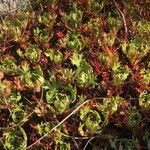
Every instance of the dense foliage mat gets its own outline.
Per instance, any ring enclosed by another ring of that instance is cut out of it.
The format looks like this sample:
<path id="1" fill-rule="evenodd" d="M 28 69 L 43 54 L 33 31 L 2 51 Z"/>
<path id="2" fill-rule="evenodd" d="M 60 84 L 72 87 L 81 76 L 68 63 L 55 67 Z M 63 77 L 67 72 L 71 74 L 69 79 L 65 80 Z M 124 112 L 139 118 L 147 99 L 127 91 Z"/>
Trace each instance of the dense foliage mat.
<path id="1" fill-rule="evenodd" d="M 101 0 L 44 0 L 32 1 L 32 10 L 13 12 L 5 17 L 1 17 L 0 30 L 0 149 L 15 150 L 23 150 L 27 149 L 40 150 L 69 150 L 94 149 L 135 150 L 150 149 L 150 79 L 150 4 L 148 0 L 135 1 Z"/>

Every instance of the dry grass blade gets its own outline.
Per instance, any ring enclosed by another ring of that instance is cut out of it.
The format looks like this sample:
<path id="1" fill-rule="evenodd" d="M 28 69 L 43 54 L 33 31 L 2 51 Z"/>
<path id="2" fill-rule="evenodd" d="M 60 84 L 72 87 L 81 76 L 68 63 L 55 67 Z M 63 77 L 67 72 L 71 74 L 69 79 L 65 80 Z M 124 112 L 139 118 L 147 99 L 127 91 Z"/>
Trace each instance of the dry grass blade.
<path id="1" fill-rule="evenodd" d="M 115 5 L 122 17 L 124 25 L 126 35 L 127 33 L 128 35 L 128 30 L 126 21 L 125 16 L 121 10 L 120 9 L 116 1 L 114 0 L 113 1 Z"/>
<path id="2" fill-rule="evenodd" d="M 35 142 L 26 148 L 29 149 L 38 143 L 47 136 L 48 136 L 49 133 L 56 130 L 56 129 L 68 119 L 82 107 L 82 106 L 91 101 L 92 100 L 87 100 L 81 104 L 75 109 L 66 117 L 54 127 L 48 132 L 45 134 Z"/>

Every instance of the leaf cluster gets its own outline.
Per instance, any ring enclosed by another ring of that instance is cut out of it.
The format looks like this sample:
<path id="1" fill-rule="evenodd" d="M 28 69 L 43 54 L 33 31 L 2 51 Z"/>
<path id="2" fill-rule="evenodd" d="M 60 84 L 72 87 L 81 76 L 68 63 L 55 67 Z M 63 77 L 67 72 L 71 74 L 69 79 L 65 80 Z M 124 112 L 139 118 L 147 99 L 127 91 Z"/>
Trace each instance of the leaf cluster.
<path id="1" fill-rule="evenodd" d="M 119 1 L 99 0 L 95 2 L 94 0 L 72 0 L 68 1 L 54 0 L 44 0 L 31 1 L 32 9 L 19 11 L 15 12 L 9 16 L 1 18 L 0 27 L 0 120 L 1 124 L 0 129 L 0 149 L 18 150 L 33 149 L 41 149 L 45 150 L 52 149 L 64 149 L 66 150 L 87 148 L 90 144 L 97 148 L 96 144 L 100 137 L 103 142 L 98 144 L 99 149 L 136 149 L 149 148 L 149 130 L 148 126 L 149 122 L 150 102 L 150 53 L 149 49 L 150 45 L 150 40 L 149 36 L 150 30 L 150 26 L 149 13 L 147 9 L 148 1 L 142 1 L 142 7 L 137 1 Z"/>

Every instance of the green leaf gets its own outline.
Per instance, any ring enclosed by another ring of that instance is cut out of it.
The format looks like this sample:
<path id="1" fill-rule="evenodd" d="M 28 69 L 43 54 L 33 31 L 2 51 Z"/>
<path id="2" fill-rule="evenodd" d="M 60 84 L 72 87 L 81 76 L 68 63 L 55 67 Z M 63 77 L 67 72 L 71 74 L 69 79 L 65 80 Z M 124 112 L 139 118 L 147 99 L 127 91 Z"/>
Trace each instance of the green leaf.
<path id="1" fill-rule="evenodd" d="M 102 1 L 101 0 L 99 1 L 90 0 L 89 2 L 88 0 L 88 7 L 89 11 L 91 11 L 95 13 L 96 15 L 100 15 L 99 14 L 105 5 L 103 4 L 106 4 Z"/>
<path id="2" fill-rule="evenodd" d="M 25 55 L 26 57 L 31 63 L 36 62 L 40 59 L 41 54 L 41 50 L 39 49 L 38 45 L 30 45 L 25 51 Z"/>
<path id="3" fill-rule="evenodd" d="M 4 70 L 2 71 L 6 74 L 12 75 L 15 75 L 17 70 L 16 60 L 12 57 L 7 57 L 9 58 L 6 57 L 2 62 L 1 67 L 0 65 L 0 70 Z"/>
<path id="4" fill-rule="evenodd" d="M 23 109 L 15 109 L 14 111 L 13 109 L 12 118 L 13 122 L 16 123 L 20 123 L 24 118 L 24 113 L 25 113 Z"/>
<path id="5" fill-rule="evenodd" d="M 4 81 L 2 82 L 0 82 L 0 93 L 3 93 L 4 94 L 6 87 L 6 85 Z"/>
<path id="6" fill-rule="evenodd" d="M 17 53 L 19 56 L 19 58 L 20 56 L 23 60 L 25 56 L 24 57 L 23 50 L 22 52 L 19 48 L 17 51 Z"/>
<path id="7" fill-rule="evenodd" d="M 119 85 L 123 83 L 123 80 L 124 82 L 127 78 L 129 74 L 129 68 L 128 70 L 127 66 L 124 66 L 118 62 L 115 62 L 112 69 L 113 71 L 113 77 L 115 85 L 119 86 Z"/>
<path id="8" fill-rule="evenodd" d="M 55 64 L 60 64 L 61 63 L 63 58 L 63 54 L 59 51 L 55 51 L 52 49 L 47 50 L 44 54 L 48 57 L 49 57 L 51 61 Z"/>
<path id="9" fill-rule="evenodd" d="M 67 143 L 67 139 L 61 134 L 59 130 L 58 129 L 55 135 L 55 139 L 56 145 L 55 146 L 55 150 L 59 150 L 57 149 L 62 150 L 71 150 L 71 146 L 70 143 Z"/>
<path id="10" fill-rule="evenodd" d="M 54 101 L 54 97 L 57 95 L 55 94 L 59 91 L 55 88 L 46 92 L 46 101 L 49 103 L 53 103 Z"/>
<path id="11" fill-rule="evenodd" d="M 130 108 L 132 109 L 129 109 L 128 113 L 128 117 L 127 118 L 126 123 L 128 127 L 133 127 L 139 124 L 141 120 L 141 116 L 142 117 L 138 111 L 134 108 Z"/>
<path id="12" fill-rule="evenodd" d="M 141 69 L 140 74 L 141 72 L 142 78 L 142 82 L 148 85 L 150 82 L 150 69 L 145 70 L 147 69 Z"/>
<path id="13" fill-rule="evenodd" d="M 73 55 L 71 59 L 72 64 L 77 66 L 78 68 L 80 66 L 82 61 L 83 61 L 83 55 L 82 54 L 74 53 L 73 54 Z"/>
<path id="14" fill-rule="evenodd" d="M 82 87 L 86 87 L 93 86 L 93 88 L 96 84 L 96 81 L 95 83 L 96 79 L 94 75 L 90 70 L 86 70 L 86 72 L 78 70 L 76 72 L 77 79 L 77 83 Z"/>
<path id="15" fill-rule="evenodd" d="M 67 88 L 67 90 L 68 90 L 70 94 L 70 99 L 72 100 L 72 104 L 76 99 L 77 95 L 77 90 L 76 86 L 73 87 L 70 83 Z"/>
<path id="16" fill-rule="evenodd" d="M 54 97 L 54 101 L 53 105 L 54 103 L 54 107 L 56 111 L 57 116 L 58 115 L 61 115 L 68 107 L 70 103 L 70 101 L 67 95 L 65 94 L 58 93 L 58 95 L 57 93 L 55 99 Z"/>
<path id="17" fill-rule="evenodd" d="M 9 150 L 26 150 L 27 146 L 27 136 L 23 128 L 21 127 L 16 127 L 18 128 L 14 128 L 9 131 L 7 132 L 9 133 L 6 133 L 5 143 L 4 146 Z"/>
<path id="18" fill-rule="evenodd" d="M 44 53 L 46 57 L 48 57 L 52 60 L 53 60 L 54 54 L 53 49 L 49 49 Z"/>
<path id="19" fill-rule="evenodd" d="M 43 29 L 42 31 L 38 26 L 37 28 L 36 28 L 33 30 L 35 39 L 37 42 L 46 43 L 48 42 L 50 38 L 48 34 L 47 35 L 47 31 Z"/>
<path id="20" fill-rule="evenodd" d="M 143 137 L 143 139 L 147 144 L 147 146 L 148 150 L 150 149 L 150 132 L 146 132 Z"/>
<path id="21" fill-rule="evenodd" d="M 43 14 L 38 16 L 37 18 L 40 24 L 41 23 L 43 24 L 47 27 L 52 28 L 52 27 L 57 16 L 56 13 L 51 14 L 51 13 L 44 12 Z"/>
<path id="22" fill-rule="evenodd" d="M 62 72 L 62 78 L 68 82 L 73 83 L 74 81 L 75 75 L 74 77 L 75 72 L 71 69 L 66 68 L 62 68 L 61 74 Z"/>
<path id="23" fill-rule="evenodd" d="M 101 122 L 101 118 L 98 112 L 94 110 L 92 111 L 90 110 L 87 115 L 87 120 L 86 118 L 85 124 L 86 128 L 92 133 L 94 133 L 99 130 L 100 127 L 99 124 Z"/>
<path id="24" fill-rule="evenodd" d="M 8 99 L 9 102 L 14 105 L 15 104 L 17 104 L 21 99 L 21 95 L 18 91 L 18 93 L 14 92 L 11 92 L 11 94 Z"/>
<path id="25" fill-rule="evenodd" d="M 77 51 L 81 51 L 86 45 L 86 41 L 83 37 L 83 36 L 76 32 L 69 32 L 66 37 L 66 43 L 69 49 L 76 50 Z"/>
<path id="26" fill-rule="evenodd" d="M 42 123 L 38 124 L 38 131 L 40 135 L 42 135 L 48 132 L 49 132 L 51 124 L 50 126 L 50 122 L 40 122 Z"/>
<path id="27" fill-rule="evenodd" d="M 125 139 L 127 138 L 120 139 L 112 138 L 114 139 L 110 139 L 110 145 L 112 149 L 116 150 L 120 149 L 118 150 L 137 150 L 138 148 L 138 144 L 137 140 L 133 139 Z"/>
<path id="28" fill-rule="evenodd" d="M 72 8 L 72 10 L 68 16 L 67 14 L 65 18 L 69 24 L 72 28 L 77 28 L 82 18 L 82 14 L 83 14 L 81 10 L 78 9 L 76 4 L 74 4 Z"/>
<path id="29" fill-rule="evenodd" d="M 84 124 L 80 123 L 78 130 L 80 135 L 83 136 L 87 136 L 87 135 L 86 131 L 83 130 L 84 126 Z"/>
<path id="30" fill-rule="evenodd" d="M 145 111 L 143 110 L 147 111 L 150 110 L 150 94 L 146 91 L 144 91 L 140 94 L 139 99 L 139 104 L 142 110 Z"/>
<path id="31" fill-rule="evenodd" d="M 121 97 L 117 96 L 116 97 L 108 98 L 103 98 L 103 100 L 101 104 L 100 102 L 97 106 L 97 109 L 100 111 L 106 112 L 110 115 L 114 114 L 118 109 L 121 103 L 122 99 Z"/>
<path id="32" fill-rule="evenodd" d="M 83 134 L 85 134 L 84 132 L 82 128 L 84 124 L 85 128 L 86 126 L 87 131 L 84 131 L 86 132 L 90 132 L 92 134 L 96 132 L 98 132 L 99 128 L 100 130 L 100 125 L 101 121 L 102 121 L 100 116 L 98 112 L 95 110 L 91 110 L 89 106 L 86 106 L 80 110 L 80 118 L 82 122 L 82 124 L 79 128 L 78 130 L 80 130 L 81 134 L 85 135 Z"/>
<path id="33" fill-rule="evenodd" d="M 83 122 L 84 121 L 87 119 L 87 115 L 90 110 L 90 107 L 88 106 L 85 107 L 80 110 L 80 118 Z"/>

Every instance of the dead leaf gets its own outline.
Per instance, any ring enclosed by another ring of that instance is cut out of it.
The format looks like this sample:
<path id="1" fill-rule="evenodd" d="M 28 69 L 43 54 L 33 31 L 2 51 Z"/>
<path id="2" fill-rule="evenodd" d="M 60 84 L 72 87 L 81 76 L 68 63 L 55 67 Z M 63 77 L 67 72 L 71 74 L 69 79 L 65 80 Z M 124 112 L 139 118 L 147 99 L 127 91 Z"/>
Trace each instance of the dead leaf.
<path id="1" fill-rule="evenodd" d="M 6 87 L 5 92 L 5 96 L 9 96 L 11 93 L 11 86 L 12 82 L 10 81 L 6 81 Z"/>
<path id="2" fill-rule="evenodd" d="M 40 85 L 37 81 L 34 86 L 35 93 L 36 92 L 40 93 L 39 92 L 41 91 L 41 83 Z"/>
<path id="3" fill-rule="evenodd" d="M 0 72 L 0 82 L 1 80 L 4 76 L 4 73 L 2 72 Z"/>

